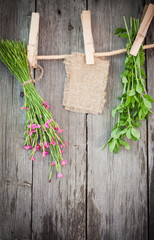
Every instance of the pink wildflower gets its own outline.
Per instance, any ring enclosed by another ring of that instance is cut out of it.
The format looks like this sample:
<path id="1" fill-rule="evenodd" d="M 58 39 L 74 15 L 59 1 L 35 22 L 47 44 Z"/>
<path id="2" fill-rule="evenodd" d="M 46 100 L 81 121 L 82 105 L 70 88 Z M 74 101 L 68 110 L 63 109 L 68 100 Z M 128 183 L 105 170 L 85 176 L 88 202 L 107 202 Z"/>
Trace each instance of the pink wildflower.
<path id="1" fill-rule="evenodd" d="M 61 165 L 63 165 L 67 164 L 67 161 L 63 160 L 62 159 Z"/>
<path id="2" fill-rule="evenodd" d="M 63 129 L 59 129 L 58 132 L 58 133 L 62 133 L 64 130 Z"/>
<path id="3" fill-rule="evenodd" d="M 20 107 L 21 110 L 26 109 L 26 110 L 30 110 L 30 108 L 22 107 Z"/>
<path id="4" fill-rule="evenodd" d="M 36 131 L 34 130 L 30 131 L 29 130 L 29 135 L 32 136 L 32 133 L 36 133 Z"/>
<path id="5" fill-rule="evenodd" d="M 50 105 L 45 105 L 45 108 L 49 109 L 50 107 Z"/>
<path id="6" fill-rule="evenodd" d="M 53 126 L 53 128 L 55 131 L 59 129 L 58 127 Z"/>
<path id="7" fill-rule="evenodd" d="M 49 123 L 45 123 L 44 126 L 47 128 L 49 128 Z"/>
<path id="8" fill-rule="evenodd" d="M 63 148 L 65 146 L 62 144 L 61 143 L 60 148 Z"/>
<path id="9" fill-rule="evenodd" d="M 23 147 L 26 151 L 27 150 L 32 149 L 32 146 L 28 145 L 27 145 Z"/>
<path id="10" fill-rule="evenodd" d="M 63 150 L 61 150 L 62 155 L 65 151 Z"/>
<path id="11" fill-rule="evenodd" d="M 47 142 L 44 142 L 44 146 L 45 148 L 49 148 L 50 147 Z"/>
<path id="12" fill-rule="evenodd" d="M 30 131 L 26 131 L 24 132 L 29 132 L 29 135 L 32 136 L 32 132 L 33 133 L 37 132 L 34 130 Z"/>
<path id="13" fill-rule="evenodd" d="M 42 156 L 43 157 L 44 157 L 49 153 L 47 151 L 43 151 Z"/>
<path id="14" fill-rule="evenodd" d="M 42 104 L 43 106 L 47 104 L 45 103 L 48 103 L 48 101 L 44 101 Z"/>
<path id="15" fill-rule="evenodd" d="M 55 166 L 55 162 L 53 161 L 52 160 L 51 166 Z"/>
<path id="16" fill-rule="evenodd" d="M 33 155 L 31 158 L 32 161 L 35 161 L 35 159 Z"/>
<path id="17" fill-rule="evenodd" d="M 57 177 L 60 178 L 64 177 L 63 176 L 63 174 L 62 173 L 58 173 Z"/>
<path id="18" fill-rule="evenodd" d="M 42 115 L 40 115 L 41 120 L 42 119 Z"/>
<path id="19" fill-rule="evenodd" d="M 37 145 L 36 147 L 36 151 L 39 151 L 40 150 L 40 146 Z"/>
<path id="20" fill-rule="evenodd" d="M 49 143 L 52 145 L 56 145 L 56 142 L 52 140 L 53 141 Z"/>
<path id="21" fill-rule="evenodd" d="M 48 123 L 52 122 L 54 120 L 52 119 L 48 119 L 47 122 Z"/>

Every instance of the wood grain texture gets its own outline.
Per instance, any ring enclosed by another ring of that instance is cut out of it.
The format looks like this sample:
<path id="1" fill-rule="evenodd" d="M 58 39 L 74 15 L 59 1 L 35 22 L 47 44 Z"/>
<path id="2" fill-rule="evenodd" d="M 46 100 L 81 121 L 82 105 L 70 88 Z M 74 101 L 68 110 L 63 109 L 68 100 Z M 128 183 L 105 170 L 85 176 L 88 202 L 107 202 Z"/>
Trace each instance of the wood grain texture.
<path id="1" fill-rule="evenodd" d="M 111 58 L 111 63 L 107 89 L 107 102 L 104 110 L 104 114 L 100 116 L 88 115 L 88 202 L 88 227 L 87 240 L 96 239 L 111 240 L 115 239 L 122 240 L 143 240 L 147 239 L 147 150 L 146 127 L 145 121 L 141 128 L 141 140 L 136 143 L 130 142 L 131 150 L 129 151 L 123 149 L 116 155 L 110 153 L 108 147 L 103 151 L 100 150 L 110 136 L 111 130 L 115 123 L 111 116 L 111 111 L 118 103 L 117 97 L 121 95 L 122 91 L 120 76 L 124 66 L 124 56 L 115 56 Z M 92 29 L 95 48 L 96 52 L 108 51 L 116 49 L 124 48 L 126 41 L 119 39 L 114 34 L 116 28 L 124 26 L 123 19 L 124 14 L 129 22 L 129 16 L 140 17 L 143 9 L 143 1 L 111 1 L 96 1 L 88 0 L 88 8 L 92 14 Z"/>
<path id="2" fill-rule="evenodd" d="M 0 239 L 5 240 L 20 239 L 24 240 L 30 239 L 31 231 L 31 192 L 32 170 L 32 166 L 31 161 L 28 160 L 28 155 L 22 148 L 24 144 L 24 130 L 25 114 L 20 109 L 24 103 L 23 91 L 22 87 L 18 81 L 12 77 L 10 73 L 5 66 L 4 67 L 0 61 L 0 81 L 1 85 L 0 90 L 0 114 L 1 118 L 0 133 L 1 138 L 0 149 L 0 157 L 1 155 L 0 168 Z M 27 40 L 29 27 L 30 15 L 33 8 L 34 10 L 34 1 L 20 1 L 2 0 L 0 3 L 0 36 L 12 40 Z"/>
<path id="3" fill-rule="evenodd" d="M 154 236 L 154 115 L 150 115 L 149 117 L 148 124 L 148 160 L 149 174 L 148 179 L 149 177 L 149 240 L 153 240 Z M 151 50 L 147 50 L 146 54 L 147 58 L 147 84 L 148 92 L 154 99 L 154 73 L 153 69 L 154 57 L 154 51 L 152 48 Z M 151 42 L 154 41 L 154 31 L 153 33 L 154 25 L 154 20 L 153 20 L 150 27 L 146 40 L 147 42 Z M 153 106 L 153 113 L 154 111 L 154 104 Z"/>
<path id="4" fill-rule="evenodd" d="M 85 203 L 86 173 L 86 119 L 84 114 L 78 114 L 66 111 L 62 106 L 63 93 L 65 76 L 65 70 L 63 61 L 57 61 L 41 62 L 40 60 L 40 64 L 44 69 L 44 77 L 36 86 L 37 90 L 44 99 L 49 101 L 53 117 L 64 130 L 64 137 L 68 142 L 69 148 L 64 155 L 64 159 L 68 161 L 68 165 L 62 168 L 63 179 L 57 179 L 55 170 L 54 172 L 52 180 L 50 184 L 48 182 L 49 166 L 48 159 L 43 160 L 41 156 L 37 155 L 35 163 L 33 167 L 33 209 L 32 216 L 33 222 L 32 226 L 33 230 L 33 235 L 32 239 L 44 240 L 49 239 L 57 240 L 62 239 L 85 239 L 86 209 Z M 73 51 L 83 51 L 83 38 L 81 32 L 81 24 L 80 15 L 85 6 L 85 1 L 64 1 L 60 0 L 56 1 L 49 1 L 37 0 L 37 10 L 40 14 L 40 23 L 39 48 L 38 50 L 39 54 L 58 54 L 69 53 Z"/>

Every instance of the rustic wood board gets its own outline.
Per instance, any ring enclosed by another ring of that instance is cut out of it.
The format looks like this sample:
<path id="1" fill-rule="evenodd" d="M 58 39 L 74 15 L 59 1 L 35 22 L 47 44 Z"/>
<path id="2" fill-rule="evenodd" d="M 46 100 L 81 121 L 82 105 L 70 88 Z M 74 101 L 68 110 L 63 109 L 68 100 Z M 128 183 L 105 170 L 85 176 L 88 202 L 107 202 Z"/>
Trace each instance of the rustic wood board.
<path id="1" fill-rule="evenodd" d="M 148 122 L 148 165 L 149 169 L 148 173 L 149 193 L 149 239 L 152 240 L 153 240 L 154 236 L 154 116 L 152 115 L 150 115 Z M 148 84 L 147 85 L 148 92 L 154 99 L 154 73 L 153 69 L 154 57 L 154 49 L 151 49 L 146 52 L 147 57 L 147 80 Z M 148 34 L 146 40 L 147 44 L 153 42 L 154 42 L 154 31 L 153 33 L 154 25 L 154 18 L 149 29 Z M 154 105 L 153 107 L 153 113 L 154 111 Z"/>
<path id="2" fill-rule="evenodd" d="M 85 239 L 86 209 L 85 199 L 86 185 L 86 118 L 84 114 L 76 114 L 71 112 L 65 111 L 62 105 L 63 94 L 65 75 L 65 68 L 62 60 L 57 61 L 48 61 L 40 62 L 41 66 L 43 66 L 45 74 L 43 78 L 36 86 L 37 90 L 44 99 L 49 101 L 54 119 L 57 121 L 61 128 L 64 128 L 64 137 L 68 142 L 69 148 L 64 155 L 64 159 L 68 161 L 68 165 L 63 167 L 62 170 L 64 177 L 63 179 L 57 179 L 55 171 L 50 185 L 48 182 L 49 166 L 48 159 L 43 160 L 41 156 L 37 155 L 33 168 L 33 200 L 32 223 L 33 235 L 32 239 L 54 239 Z M 46 2 L 42 0 L 37 0 L 37 10 L 40 14 L 39 54 L 67 54 L 76 51 L 83 51 L 83 42 L 81 30 L 80 14 L 85 7 L 85 1 L 80 0 L 78 1 L 59 1 Z"/>
<path id="3" fill-rule="evenodd" d="M 107 103 L 104 110 L 104 114 L 100 116 L 88 115 L 88 177 L 87 181 L 88 189 L 88 215 L 87 240 L 96 239 L 116 239 L 120 240 L 125 239 L 129 240 L 132 239 L 147 239 L 147 150 L 146 127 L 146 122 L 144 122 L 141 128 L 141 140 L 136 143 L 130 142 L 131 146 L 131 152 L 123 149 L 116 155 L 110 153 L 108 147 L 101 153 L 101 149 L 110 136 L 111 130 L 115 123 L 111 116 L 111 110 L 119 103 L 116 99 L 122 92 L 122 88 L 120 78 L 120 73 L 122 72 L 124 63 L 124 55 L 111 57 L 111 64 L 107 90 Z M 140 17 L 143 10 L 143 1 L 96 1 L 88 0 L 88 7 L 92 14 L 92 28 L 94 41 L 96 52 L 106 51 L 123 48 L 125 42 L 114 35 L 115 28 L 123 26 L 123 20 L 122 16 L 126 16 L 129 21 L 129 16 Z"/>
<path id="4" fill-rule="evenodd" d="M 23 92 L 22 87 L 18 81 L 12 77 L 10 73 L 4 65 L 0 61 L 0 80 L 1 84 L 0 91 L 0 113 L 1 117 L 0 134 L 1 137 L 0 150 L 1 155 L 0 170 L 0 239 L 4 240 L 17 239 L 27 240 L 30 239 L 31 233 L 31 193 L 32 171 L 32 164 L 30 160 L 28 160 L 28 154 L 22 148 L 24 144 L 24 131 L 25 113 L 20 110 L 24 103 Z M 24 40 L 27 42 L 31 11 L 34 10 L 34 1 L 16 1 L 7 0 L 3 1 L 0 1 L 0 37 L 9 39 Z"/>
<path id="5" fill-rule="evenodd" d="M 1 156 L 0 169 L 0 239 L 5 240 L 19 239 L 26 240 L 30 239 L 37 240 L 51 239 L 56 240 L 70 239 L 77 240 L 83 239 L 124 240 L 140 240 L 153 239 L 154 233 L 154 193 L 153 184 L 154 180 L 153 161 L 153 133 L 154 129 L 153 116 L 149 117 L 148 123 L 144 122 L 141 128 L 141 140 L 137 143 L 131 143 L 131 151 L 122 149 L 118 155 L 111 154 L 108 148 L 102 152 L 101 148 L 108 138 L 116 120 L 111 118 L 111 110 L 119 102 L 115 99 L 121 94 L 122 90 L 120 75 L 123 69 L 124 55 L 112 57 L 107 89 L 107 102 L 103 115 L 79 114 L 65 111 L 62 105 L 65 71 L 63 61 L 41 61 L 40 65 L 44 68 L 45 73 L 43 78 L 36 86 L 37 90 L 44 99 L 49 101 L 54 118 L 64 130 L 64 137 L 68 141 L 69 147 L 64 156 L 68 163 L 62 170 L 64 179 L 57 179 L 55 171 L 51 183 L 48 183 L 49 166 L 48 158 L 44 159 L 37 153 L 36 160 L 33 164 L 28 160 L 29 154 L 22 149 L 24 142 L 23 138 L 25 115 L 19 108 L 24 104 L 23 90 L 20 84 L 11 76 L 9 71 L 0 63 L 1 81 L 0 95 L 1 109 L 0 107 L 1 123 L 0 131 L 1 139 L 0 150 Z M 36 11 L 40 13 L 39 54 L 66 54 L 77 51 L 84 52 L 82 30 L 80 16 L 82 10 L 89 9 L 92 14 L 92 28 L 95 50 L 99 52 L 124 48 L 126 41 L 117 38 L 114 34 L 116 27 L 123 26 L 123 14 L 129 21 L 129 16 L 140 17 L 144 6 L 143 1 L 117 1 L 93 0 L 65 1 L 60 0 L 46 1 L 41 0 L 31 1 L 16 1 L 6 0 L 0 2 L 0 36 L 9 39 L 28 40 L 29 27 L 31 11 Z M 147 58 L 147 85 L 149 94 L 154 96 L 153 77 L 153 50 L 148 50 L 146 54 Z M 148 30 L 147 43 L 151 43 L 154 39 L 153 28 L 154 21 Z"/>

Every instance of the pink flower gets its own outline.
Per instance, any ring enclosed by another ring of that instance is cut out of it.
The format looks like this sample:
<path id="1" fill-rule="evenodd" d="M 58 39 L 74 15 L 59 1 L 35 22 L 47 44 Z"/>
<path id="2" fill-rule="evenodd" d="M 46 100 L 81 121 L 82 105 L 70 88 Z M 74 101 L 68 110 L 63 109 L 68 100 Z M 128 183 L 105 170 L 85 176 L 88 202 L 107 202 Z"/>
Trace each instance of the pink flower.
<path id="1" fill-rule="evenodd" d="M 58 132 L 58 133 L 62 133 L 64 130 L 63 129 L 59 129 Z"/>
<path id="2" fill-rule="evenodd" d="M 52 160 L 51 166 L 55 166 L 55 162 L 53 161 Z"/>
<path id="3" fill-rule="evenodd" d="M 49 143 L 52 145 L 56 145 L 56 142 L 52 140 L 53 141 Z"/>
<path id="4" fill-rule="evenodd" d="M 58 127 L 53 126 L 53 128 L 55 131 L 59 129 Z"/>
<path id="5" fill-rule="evenodd" d="M 27 150 L 32 149 L 32 146 L 28 145 L 27 145 L 23 147 L 26 151 Z"/>
<path id="6" fill-rule="evenodd" d="M 49 109 L 51 107 L 49 105 L 45 105 L 45 108 Z"/>
<path id="7" fill-rule="evenodd" d="M 33 125 L 28 125 L 28 128 L 35 129 L 36 128 L 40 128 L 41 126 L 42 125 L 31 124 Z"/>
<path id="8" fill-rule="evenodd" d="M 31 123 L 31 120 L 29 118 L 29 123 Z"/>
<path id="9" fill-rule="evenodd" d="M 60 146 L 60 148 L 63 148 L 64 147 L 62 143 Z"/>
<path id="10" fill-rule="evenodd" d="M 45 123 L 44 126 L 47 128 L 49 128 L 49 123 Z"/>
<path id="11" fill-rule="evenodd" d="M 67 164 L 67 161 L 63 160 L 62 159 L 61 165 L 63 165 Z"/>
<path id="12" fill-rule="evenodd" d="M 40 115 L 41 120 L 42 119 L 42 115 Z"/>
<path id="13" fill-rule="evenodd" d="M 34 130 L 30 131 L 29 130 L 29 135 L 32 136 L 32 133 L 36 133 L 36 131 Z"/>
<path id="14" fill-rule="evenodd" d="M 49 148 L 50 147 L 47 142 L 45 142 L 43 143 L 45 148 Z"/>
<path id="15" fill-rule="evenodd" d="M 48 101 L 44 101 L 42 104 L 43 106 L 47 104 L 45 103 L 48 103 Z"/>
<path id="16" fill-rule="evenodd" d="M 49 153 L 47 151 L 43 151 L 42 156 L 43 157 L 44 157 Z"/>
<path id="17" fill-rule="evenodd" d="M 30 131 L 26 131 L 24 132 L 29 132 L 29 135 L 32 136 L 32 132 L 33 133 L 37 132 L 34 130 Z"/>
<path id="18" fill-rule="evenodd" d="M 30 108 L 22 107 L 20 107 L 21 110 L 26 109 L 26 110 L 30 110 Z"/>
<path id="19" fill-rule="evenodd" d="M 48 119 L 47 122 L 48 123 L 52 122 L 54 120 L 52 119 Z"/>
<path id="20" fill-rule="evenodd" d="M 58 173 L 57 177 L 60 178 L 64 177 L 63 176 L 63 174 L 62 173 Z"/>
<path id="21" fill-rule="evenodd" d="M 35 159 L 33 155 L 31 158 L 32 161 L 35 161 Z"/>
<path id="22" fill-rule="evenodd" d="M 63 150 L 61 150 L 62 155 L 65 151 Z"/>
<path id="23" fill-rule="evenodd" d="M 40 148 L 37 144 L 36 149 L 37 152 L 38 150 L 39 152 Z"/>

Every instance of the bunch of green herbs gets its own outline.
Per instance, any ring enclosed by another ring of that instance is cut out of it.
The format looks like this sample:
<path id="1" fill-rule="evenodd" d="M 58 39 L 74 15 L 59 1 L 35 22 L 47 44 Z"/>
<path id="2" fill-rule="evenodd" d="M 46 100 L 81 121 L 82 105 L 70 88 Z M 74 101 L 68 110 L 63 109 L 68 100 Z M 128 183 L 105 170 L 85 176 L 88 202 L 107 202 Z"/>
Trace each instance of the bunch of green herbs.
<path id="1" fill-rule="evenodd" d="M 130 50 L 137 34 L 139 29 L 139 19 L 130 18 L 130 27 L 129 30 L 124 16 L 124 18 L 125 28 L 117 28 L 115 34 L 119 36 L 119 37 L 123 37 L 129 40 L 126 46 L 127 50 L 127 54 L 124 65 L 124 69 L 121 75 L 120 75 L 123 87 L 123 91 L 122 96 L 117 98 L 120 100 L 119 105 L 115 107 L 112 111 L 112 116 L 114 119 L 117 113 L 118 115 L 118 121 L 112 130 L 110 139 L 108 140 L 103 149 L 108 145 L 111 152 L 118 153 L 122 145 L 128 150 L 130 149 L 130 146 L 126 140 L 127 139 L 131 139 L 135 141 L 140 140 L 140 132 L 137 128 L 141 127 L 143 119 L 148 119 L 148 115 L 152 113 L 150 109 L 152 108 L 152 104 L 154 101 L 151 96 L 148 95 L 146 89 L 146 81 L 145 83 L 146 76 L 143 67 L 145 60 L 145 55 L 143 51 L 143 47 L 142 45 L 136 57 L 130 54 Z"/>

